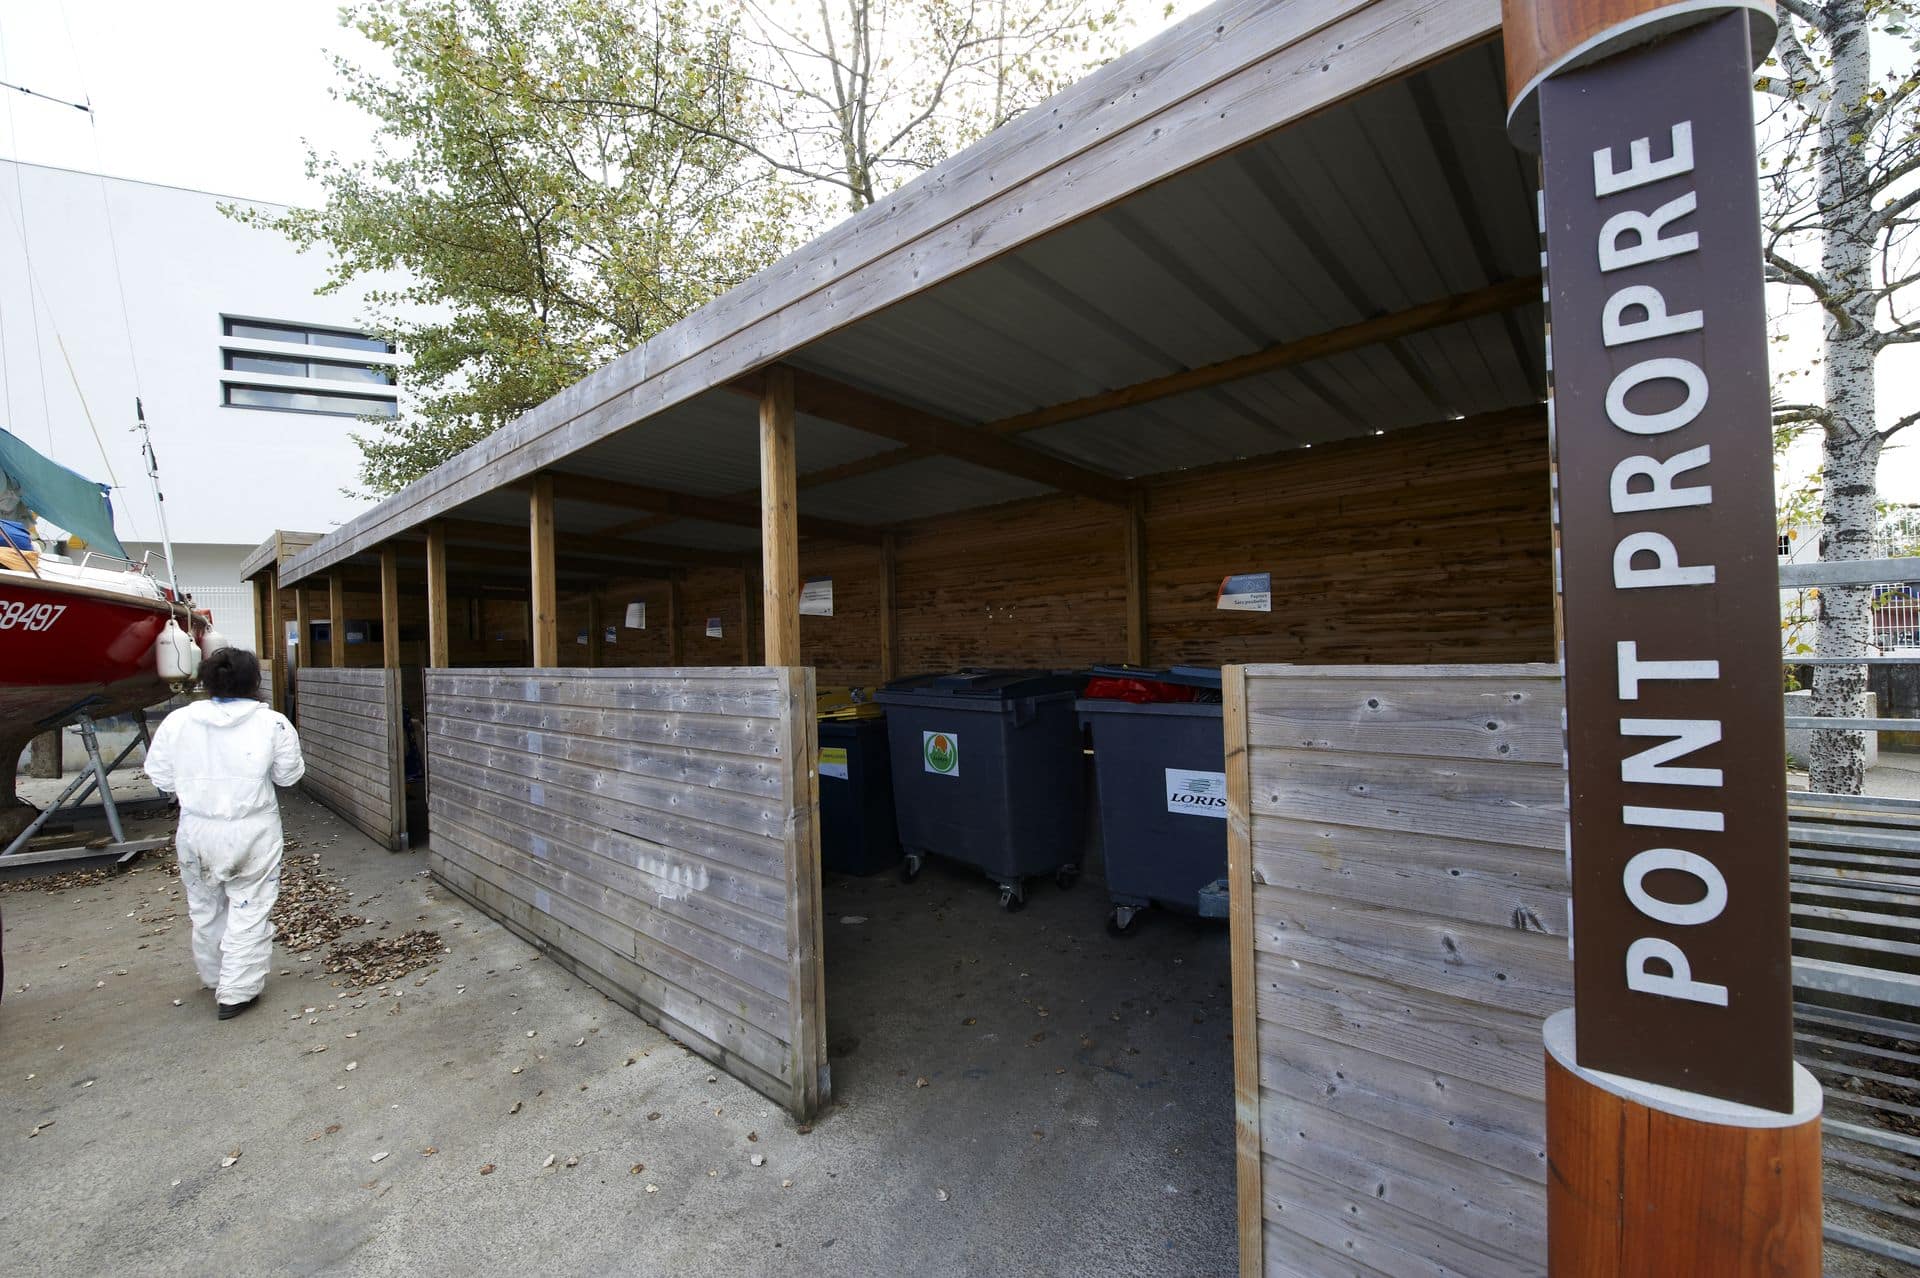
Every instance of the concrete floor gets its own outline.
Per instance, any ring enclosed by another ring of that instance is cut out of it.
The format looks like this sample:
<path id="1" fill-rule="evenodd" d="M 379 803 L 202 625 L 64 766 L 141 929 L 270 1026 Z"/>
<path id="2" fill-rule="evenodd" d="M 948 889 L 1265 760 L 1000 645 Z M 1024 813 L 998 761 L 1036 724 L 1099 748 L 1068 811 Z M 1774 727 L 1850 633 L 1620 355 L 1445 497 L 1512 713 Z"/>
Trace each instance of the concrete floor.
<path id="1" fill-rule="evenodd" d="M 349 1003 L 330 985 L 320 962 L 276 951 L 276 975 L 253 1013 L 219 1024 L 192 971 L 178 884 L 155 859 L 102 885 L 3 896 L 7 990 L 0 1006 L 0 1252 L 12 1273 L 683 1273 L 717 1267 L 744 1274 L 1229 1274 L 1234 1268 L 1231 1065 L 1225 932 L 1221 926 L 1154 917 L 1127 941 L 1107 938 L 1098 884 L 1035 889 L 1025 913 L 1004 916 L 985 881 L 935 866 L 909 887 L 888 877 L 827 883 L 828 1013 L 835 1102 L 805 1135 L 768 1101 L 682 1049 L 424 877 L 421 854 L 389 855 L 304 797 L 285 799 L 288 835 L 343 877 L 366 929 L 436 928 L 452 950 L 439 966 Z"/>

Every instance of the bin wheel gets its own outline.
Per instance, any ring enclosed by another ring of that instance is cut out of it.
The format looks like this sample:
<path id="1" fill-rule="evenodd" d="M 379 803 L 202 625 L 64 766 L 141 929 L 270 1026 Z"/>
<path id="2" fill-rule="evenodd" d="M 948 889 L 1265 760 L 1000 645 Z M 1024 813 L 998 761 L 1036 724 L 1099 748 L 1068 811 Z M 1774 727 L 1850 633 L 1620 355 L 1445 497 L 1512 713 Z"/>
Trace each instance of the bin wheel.
<path id="1" fill-rule="evenodd" d="M 1058 887 L 1063 890 L 1071 889 L 1077 881 L 1080 871 L 1079 866 L 1063 866 L 1056 871 L 1055 880 Z"/>
<path id="2" fill-rule="evenodd" d="M 1106 928 L 1109 935 L 1115 937 L 1125 937 L 1134 935 L 1130 927 L 1138 914 L 1140 907 L 1120 905 L 1115 906 L 1108 916 Z"/>
<path id="3" fill-rule="evenodd" d="M 901 882 L 910 884 L 916 881 L 921 871 L 923 865 L 922 856 L 910 853 L 905 856 L 900 871 Z"/>
<path id="4" fill-rule="evenodd" d="M 1017 912 L 1024 908 L 1025 903 L 1024 892 L 1021 888 L 1009 885 L 1002 885 L 1000 893 L 1000 905 L 1006 912 L 1011 913 Z"/>

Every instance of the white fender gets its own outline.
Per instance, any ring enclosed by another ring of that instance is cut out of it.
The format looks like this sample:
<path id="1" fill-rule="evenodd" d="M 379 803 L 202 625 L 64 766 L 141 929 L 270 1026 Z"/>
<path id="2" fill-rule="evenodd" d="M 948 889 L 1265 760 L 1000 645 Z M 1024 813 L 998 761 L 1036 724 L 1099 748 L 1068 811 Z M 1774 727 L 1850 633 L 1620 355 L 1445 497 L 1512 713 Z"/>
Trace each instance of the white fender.
<path id="1" fill-rule="evenodd" d="M 202 657 L 210 657 L 216 652 L 231 645 L 226 637 L 216 630 L 209 624 L 202 632 L 199 637 L 199 650 Z"/>
<path id="2" fill-rule="evenodd" d="M 200 651 L 176 620 L 170 619 L 154 643 L 154 654 L 157 673 L 162 680 L 171 683 L 179 683 L 191 680 L 196 676 L 200 658 Z"/>

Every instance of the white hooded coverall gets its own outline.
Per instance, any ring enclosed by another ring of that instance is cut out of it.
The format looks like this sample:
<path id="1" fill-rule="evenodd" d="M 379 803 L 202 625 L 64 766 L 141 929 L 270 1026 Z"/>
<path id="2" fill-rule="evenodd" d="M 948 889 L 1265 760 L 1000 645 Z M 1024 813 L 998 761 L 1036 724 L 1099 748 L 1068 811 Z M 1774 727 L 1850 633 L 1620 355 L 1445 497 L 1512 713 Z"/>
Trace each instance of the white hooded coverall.
<path id="1" fill-rule="evenodd" d="M 222 1004 L 240 1004 L 260 994 L 271 966 L 272 926 L 269 916 L 278 896 L 282 858 L 282 826 L 274 785 L 292 785 L 305 774 L 297 734 L 287 718 L 254 699 L 198 701 L 168 715 L 152 738 L 144 769 L 157 788 L 177 794 L 181 810 L 175 843 L 192 926 L 192 951 L 200 978 Z"/>

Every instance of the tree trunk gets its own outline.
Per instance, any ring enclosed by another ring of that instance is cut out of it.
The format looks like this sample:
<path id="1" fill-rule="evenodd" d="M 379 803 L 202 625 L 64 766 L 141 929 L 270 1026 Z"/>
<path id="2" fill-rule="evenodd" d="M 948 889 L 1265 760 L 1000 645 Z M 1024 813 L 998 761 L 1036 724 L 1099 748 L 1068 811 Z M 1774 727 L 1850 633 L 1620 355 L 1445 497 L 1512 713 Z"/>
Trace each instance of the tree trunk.
<path id="1" fill-rule="evenodd" d="M 1822 215 L 1822 272 L 1831 285 L 1823 364 L 1825 400 L 1832 418 L 1823 435 L 1822 559 L 1830 561 L 1871 558 L 1876 522 L 1877 468 L 1882 446 L 1876 414 L 1873 249 L 1869 178 L 1864 153 L 1871 74 L 1864 0 L 1835 0 L 1832 6 L 1830 98 L 1821 127 L 1818 202 Z M 1867 656 L 1873 591 L 1865 587 L 1822 589 L 1815 646 L 1822 657 Z M 1865 737 L 1860 732 L 1824 731 L 1813 733 L 1810 749 L 1810 789 L 1822 792 L 1859 794 L 1864 786 Z M 1813 701 L 1816 716 L 1857 716 L 1864 713 L 1867 670 L 1864 666 L 1816 666 Z"/>

